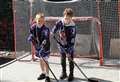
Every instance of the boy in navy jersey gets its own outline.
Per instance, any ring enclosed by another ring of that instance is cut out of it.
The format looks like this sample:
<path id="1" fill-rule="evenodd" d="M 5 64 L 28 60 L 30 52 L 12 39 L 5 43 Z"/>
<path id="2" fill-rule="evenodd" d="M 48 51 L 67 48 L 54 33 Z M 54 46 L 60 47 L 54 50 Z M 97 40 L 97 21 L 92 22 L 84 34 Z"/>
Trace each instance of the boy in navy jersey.
<path id="1" fill-rule="evenodd" d="M 38 78 L 36 79 L 41 80 L 46 78 L 46 82 L 50 82 L 49 73 L 48 65 L 44 62 L 46 61 L 48 64 L 48 59 L 50 52 L 50 39 L 49 34 L 50 36 L 50 32 L 49 28 L 45 25 L 44 13 L 39 13 L 36 15 L 35 22 L 36 23 L 32 24 L 32 26 L 30 28 L 30 34 L 28 38 L 28 40 L 32 42 L 32 43 L 35 48 L 36 56 L 40 58 L 40 64 L 42 72 Z"/>
<path id="2" fill-rule="evenodd" d="M 74 48 L 76 33 L 76 28 L 75 24 L 72 19 L 73 15 L 73 10 L 70 8 L 66 8 L 63 13 L 64 16 L 63 17 L 61 20 L 57 21 L 55 26 L 52 31 L 53 31 L 54 36 L 57 32 L 60 38 L 60 42 L 62 45 L 62 46 L 58 44 L 58 47 L 61 54 L 61 60 L 62 72 L 62 76 L 61 74 L 60 79 L 64 79 L 67 78 L 66 67 L 66 53 L 69 54 L 69 58 L 68 56 L 69 62 L 69 68 L 70 72 L 68 77 L 68 81 L 72 81 L 74 79 L 74 75 L 73 73 L 74 69 L 74 65 L 72 61 L 70 60 L 73 60 L 74 56 Z"/>

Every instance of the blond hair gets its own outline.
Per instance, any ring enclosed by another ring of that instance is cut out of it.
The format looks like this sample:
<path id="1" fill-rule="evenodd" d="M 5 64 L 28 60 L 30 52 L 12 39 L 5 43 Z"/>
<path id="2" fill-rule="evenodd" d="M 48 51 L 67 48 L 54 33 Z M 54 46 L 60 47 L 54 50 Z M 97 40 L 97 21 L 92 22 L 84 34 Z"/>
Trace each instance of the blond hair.
<path id="1" fill-rule="evenodd" d="M 38 12 L 40 13 L 37 13 L 34 20 L 36 21 L 40 18 L 44 18 L 44 13 L 42 12 Z"/>

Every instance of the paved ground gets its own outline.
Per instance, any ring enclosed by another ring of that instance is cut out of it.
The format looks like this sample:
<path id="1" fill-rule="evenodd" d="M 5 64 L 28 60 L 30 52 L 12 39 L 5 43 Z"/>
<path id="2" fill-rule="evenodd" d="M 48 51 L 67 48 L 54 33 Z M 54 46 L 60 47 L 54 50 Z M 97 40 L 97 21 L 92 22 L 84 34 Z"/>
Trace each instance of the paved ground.
<path id="1" fill-rule="evenodd" d="M 32 62 L 34 61 L 28 62 L 23 62 L 17 61 L 7 66 L 0 69 L 0 74 L 1 72 L 0 79 L 1 81 L 0 82 L 44 82 L 44 80 L 38 81 L 36 80 L 37 76 L 41 73 L 41 71 L 39 67 L 39 62 Z M 75 59 L 75 61 L 80 67 L 89 78 L 94 78 L 99 80 L 99 82 L 120 82 L 120 69 L 113 67 L 108 67 L 100 66 L 99 67 L 98 60 L 82 58 L 77 59 L 79 58 Z M 60 58 L 58 57 L 50 57 L 49 61 L 50 65 L 51 68 L 57 77 L 58 79 L 61 73 Z M 79 72 L 79 71 L 75 66 L 75 71 L 74 73 L 76 78 L 75 78 L 74 82 L 87 82 L 83 75 Z M 53 79 L 50 79 L 54 82 L 56 82 L 53 78 L 53 77 L 50 72 L 50 77 Z M 67 80 L 62 80 L 59 82 L 67 82 Z M 29 56 L 24 59 L 30 59 L 30 56 Z M 68 73 L 69 71 L 69 70 L 68 68 L 67 71 Z M 67 65 L 67 69 L 68 67 L 68 63 Z"/>

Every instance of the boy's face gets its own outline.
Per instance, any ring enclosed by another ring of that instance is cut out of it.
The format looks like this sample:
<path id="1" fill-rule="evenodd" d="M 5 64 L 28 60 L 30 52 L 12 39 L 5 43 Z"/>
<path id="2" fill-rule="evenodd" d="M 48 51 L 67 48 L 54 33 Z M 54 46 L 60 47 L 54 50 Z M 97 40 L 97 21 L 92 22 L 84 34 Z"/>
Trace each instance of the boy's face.
<path id="1" fill-rule="evenodd" d="M 36 23 L 41 25 L 44 24 L 45 20 L 44 17 L 39 17 L 41 18 L 38 18 L 36 22 L 38 22 Z"/>
<path id="2" fill-rule="evenodd" d="M 65 24 L 69 24 L 71 21 L 72 19 L 73 18 L 67 15 L 64 15 L 64 22 Z"/>

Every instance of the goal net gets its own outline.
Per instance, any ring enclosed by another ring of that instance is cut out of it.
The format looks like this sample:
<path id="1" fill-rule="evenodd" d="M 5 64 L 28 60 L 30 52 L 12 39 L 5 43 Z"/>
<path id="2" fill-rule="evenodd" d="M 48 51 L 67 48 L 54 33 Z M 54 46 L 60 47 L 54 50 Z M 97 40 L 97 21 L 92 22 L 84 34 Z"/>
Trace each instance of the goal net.
<path id="1" fill-rule="evenodd" d="M 75 57 L 84 57 L 95 58 L 100 59 L 100 56 L 102 56 L 102 48 L 99 48 L 102 46 L 102 42 L 100 41 L 102 36 L 101 35 L 101 29 L 100 24 L 101 24 L 99 20 L 96 18 L 92 17 L 88 16 L 90 17 L 73 17 L 73 21 L 75 22 L 77 31 L 76 39 L 75 44 Z M 55 40 L 54 40 L 52 36 L 51 37 L 51 56 L 60 56 L 57 46 L 57 44 Z M 50 31 L 53 28 L 57 20 L 58 22 L 58 20 L 62 18 L 60 17 L 46 17 L 45 20 L 46 18 L 46 23 L 49 28 L 50 26 Z M 34 50 L 34 48 L 32 48 L 33 56 L 35 55 Z"/>
<path id="2" fill-rule="evenodd" d="M 27 39 L 30 25 L 29 22 L 30 19 L 35 17 L 35 14 L 40 11 L 42 11 L 44 12 L 46 17 L 47 25 L 51 27 L 49 28 L 52 29 L 52 28 L 57 20 L 58 20 L 58 17 L 62 17 L 62 14 L 65 8 L 68 7 L 72 8 L 74 11 L 74 16 L 76 16 L 72 19 L 75 21 L 77 28 L 77 33 L 75 49 L 76 51 L 75 50 L 76 57 L 88 57 L 93 58 L 91 57 L 98 58 L 100 61 L 100 65 L 116 65 L 118 66 L 120 62 L 119 63 L 120 53 L 120 47 L 119 49 L 120 43 L 120 4 L 119 0 L 111 1 L 113 0 L 105 0 L 101 1 L 97 0 L 79 0 L 75 2 L 67 3 L 53 3 L 45 2 L 42 0 L 33 0 L 33 2 L 29 2 L 29 0 L 21 0 L 23 1 L 15 0 L 16 1 L 12 0 L 15 2 L 15 10 L 14 15 L 15 13 L 16 27 L 16 52 L 20 52 L 16 54 L 17 57 L 21 56 L 24 54 L 31 55 L 30 53 L 31 51 L 34 55 L 34 51 L 29 42 L 27 42 Z M 59 55 L 58 51 L 57 46 L 54 40 L 51 37 L 51 55 L 57 56 Z M 34 56 L 33 54 L 32 57 L 34 60 Z"/>

